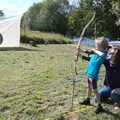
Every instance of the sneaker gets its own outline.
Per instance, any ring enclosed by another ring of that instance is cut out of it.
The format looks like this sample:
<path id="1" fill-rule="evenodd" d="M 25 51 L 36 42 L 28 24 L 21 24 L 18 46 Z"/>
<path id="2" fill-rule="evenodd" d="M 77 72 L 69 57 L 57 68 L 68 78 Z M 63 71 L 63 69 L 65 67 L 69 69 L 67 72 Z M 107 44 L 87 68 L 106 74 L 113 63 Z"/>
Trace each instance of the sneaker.
<path id="1" fill-rule="evenodd" d="M 95 110 L 96 115 L 97 114 L 101 113 L 105 111 L 101 105 L 98 105 L 96 109 Z"/>
<path id="2" fill-rule="evenodd" d="M 90 105 L 90 100 L 91 99 L 87 98 L 82 102 L 79 104 L 86 105 Z"/>

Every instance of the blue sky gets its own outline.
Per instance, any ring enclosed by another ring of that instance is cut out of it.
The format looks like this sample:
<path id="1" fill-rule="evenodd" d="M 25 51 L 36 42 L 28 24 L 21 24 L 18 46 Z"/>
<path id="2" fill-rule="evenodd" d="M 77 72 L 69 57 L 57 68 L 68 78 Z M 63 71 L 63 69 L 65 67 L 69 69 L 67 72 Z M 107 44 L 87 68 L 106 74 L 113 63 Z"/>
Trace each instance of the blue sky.
<path id="1" fill-rule="evenodd" d="M 0 3 L 0 10 L 4 10 L 5 12 L 5 14 L 6 12 L 8 16 L 14 15 L 18 14 L 23 13 L 31 6 L 32 6 L 33 3 L 41 2 L 44 0 L 1 0 Z M 74 0 L 68 0 L 71 2 L 76 1 Z"/>
<path id="2" fill-rule="evenodd" d="M 35 2 L 37 2 L 35 3 L 40 2 L 44 0 L 1 0 L 0 3 L 0 9 L 5 11 L 5 14 L 6 12 L 9 16 L 22 13 L 27 10 L 30 6 L 33 6 L 31 5 Z"/>

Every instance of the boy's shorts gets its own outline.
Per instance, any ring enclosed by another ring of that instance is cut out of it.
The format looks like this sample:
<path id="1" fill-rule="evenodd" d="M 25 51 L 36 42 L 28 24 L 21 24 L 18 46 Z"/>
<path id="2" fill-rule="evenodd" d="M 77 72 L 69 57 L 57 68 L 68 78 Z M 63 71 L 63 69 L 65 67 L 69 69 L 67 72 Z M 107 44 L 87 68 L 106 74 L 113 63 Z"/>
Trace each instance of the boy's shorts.
<path id="1" fill-rule="evenodd" d="M 89 88 L 93 89 L 97 89 L 97 80 L 93 79 L 91 81 L 88 77 L 88 82 Z"/>

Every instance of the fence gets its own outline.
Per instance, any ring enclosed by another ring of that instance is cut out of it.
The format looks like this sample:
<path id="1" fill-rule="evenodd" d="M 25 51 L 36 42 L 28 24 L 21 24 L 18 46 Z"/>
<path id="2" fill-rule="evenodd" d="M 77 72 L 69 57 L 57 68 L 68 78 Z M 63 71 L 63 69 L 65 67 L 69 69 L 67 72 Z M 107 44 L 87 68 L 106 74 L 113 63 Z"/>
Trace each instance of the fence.
<path id="1" fill-rule="evenodd" d="M 87 37 L 83 38 L 84 39 L 82 43 L 84 45 L 90 46 L 91 47 L 95 47 L 95 41 L 89 38 L 85 38 Z M 78 37 L 73 37 L 73 39 L 75 42 L 79 41 L 80 38 Z"/>

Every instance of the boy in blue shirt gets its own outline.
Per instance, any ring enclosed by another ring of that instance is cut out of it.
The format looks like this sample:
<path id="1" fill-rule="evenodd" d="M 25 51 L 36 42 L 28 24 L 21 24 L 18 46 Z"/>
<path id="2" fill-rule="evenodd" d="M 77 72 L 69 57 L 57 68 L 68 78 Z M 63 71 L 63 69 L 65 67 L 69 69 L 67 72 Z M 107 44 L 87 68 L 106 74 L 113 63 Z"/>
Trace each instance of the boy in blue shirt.
<path id="1" fill-rule="evenodd" d="M 98 77 L 101 65 L 103 64 L 106 59 L 107 55 L 108 43 L 108 39 L 104 37 L 100 37 L 95 40 L 96 48 L 97 50 L 102 52 L 104 54 L 101 56 L 96 53 L 95 53 L 91 55 L 87 70 L 86 74 L 88 83 L 88 85 L 87 98 L 80 104 L 89 105 L 90 105 L 90 101 L 92 92 L 92 89 L 96 95 L 97 91 L 97 85 Z M 77 48 L 79 52 L 80 48 L 80 47 L 78 46 Z"/>

